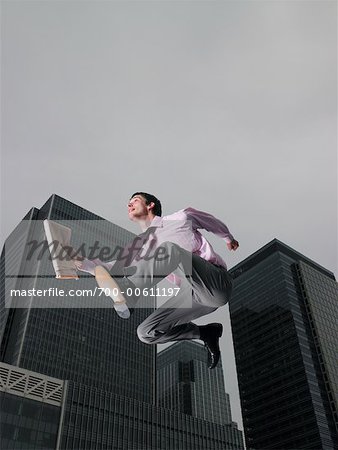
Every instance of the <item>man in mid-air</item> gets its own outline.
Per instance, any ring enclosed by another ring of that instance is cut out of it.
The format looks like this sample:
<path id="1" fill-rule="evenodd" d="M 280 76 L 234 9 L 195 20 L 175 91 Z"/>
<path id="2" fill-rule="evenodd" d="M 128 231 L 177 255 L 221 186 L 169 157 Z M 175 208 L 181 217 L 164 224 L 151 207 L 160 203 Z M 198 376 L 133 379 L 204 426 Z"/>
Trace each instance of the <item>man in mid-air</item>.
<path id="1" fill-rule="evenodd" d="M 232 291 L 232 279 L 223 260 L 213 249 L 211 245 L 198 230 L 203 229 L 213 233 L 225 240 L 229 250 L 236 250 L 240 244 L 234 238 L 225 224 L 210 214 L 189 207 L 170 215 L 161 217 L 162 213 L 161 203 L 155 196 L 142 192 L 134 193 L 128 203 L 129 219 L 139 224 L 143 232 L 133 242 L 123 257 L 122 278 L 116 275 L 121 269 L 121 261 L 103 262 L 97 259 L 76 261 L 77 269 L 94 274 L 99 286 L 109 290 L 117 314 L 124 319 L 131 315 L 127 303 L 132 303 L 125 293 L 138 290 L 155 288 L 160 281 L 167 277 L 177 288 L 176 293 L 144 320 L 137 328 L 138 337 L 143 343 L 156 344 L 172 341 L 198 339 L 203 341 L 208 352 L 208 365 L 210 369 L 216 367 L 220 356 L 219 341 L 223 331 L 222 323 L 212 323 L 200 327 L 191 321 L 214 311 L 228 302 Z"/>

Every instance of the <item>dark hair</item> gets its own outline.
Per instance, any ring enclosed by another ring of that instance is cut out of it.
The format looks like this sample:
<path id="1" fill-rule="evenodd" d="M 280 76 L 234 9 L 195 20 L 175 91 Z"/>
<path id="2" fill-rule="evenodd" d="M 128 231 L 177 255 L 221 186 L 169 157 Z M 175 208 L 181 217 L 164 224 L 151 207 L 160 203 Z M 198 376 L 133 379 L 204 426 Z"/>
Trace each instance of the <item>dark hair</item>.
<path id="1" fill-rule="evenodd" d="M 138 195 L 142 196 L 145 200 L 146 201 L 146 205 L 149 205 L 152 201 L 155 205 L 152 210 L 153 214 L 157 216 L 161 216 L 162 212 L 161 202 L 154 196 L 150 194 L 143 192 L 136 192 L 130 197 L 132 198 Z"/>

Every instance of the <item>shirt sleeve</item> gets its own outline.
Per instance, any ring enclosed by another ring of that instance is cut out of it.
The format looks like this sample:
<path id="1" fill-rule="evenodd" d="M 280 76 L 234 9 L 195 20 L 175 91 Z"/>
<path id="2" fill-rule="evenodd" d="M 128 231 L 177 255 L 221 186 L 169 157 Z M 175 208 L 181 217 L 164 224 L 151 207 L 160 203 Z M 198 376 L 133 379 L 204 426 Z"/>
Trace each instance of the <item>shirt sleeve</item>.
<path id="1" fill-rule="evenodd" d="M 92 274 L 90 275 L 95 275 L 95 267 L 98 266 L 102 266 L 108 270 L 109 272 L 111 269 L 116 261 L 103 262 L 99 259 L 97 258 L 93 260 L 85 259 L 81 262 L 81 266 L 79 268 L 80 271 L 86 272 Z"/>
<path id="2" fill-rule="evenodd" d="M 234 238 L 230 232 L 227 226 L 221 221 L 210 214 L 202 211 L 197 210 L 190 207 L 183 210 L 186 215 L 188 220 L 191 220 L 193 229 L 204 229 L 226 240 L 226 242 L 231 242 Z"/>

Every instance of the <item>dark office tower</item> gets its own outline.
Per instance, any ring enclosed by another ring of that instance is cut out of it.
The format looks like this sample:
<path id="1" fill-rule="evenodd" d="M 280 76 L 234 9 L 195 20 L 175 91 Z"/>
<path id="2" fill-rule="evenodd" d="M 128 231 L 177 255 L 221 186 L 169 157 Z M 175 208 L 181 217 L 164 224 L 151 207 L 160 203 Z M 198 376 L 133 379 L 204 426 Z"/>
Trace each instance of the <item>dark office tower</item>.
<path id="1" fill-rule="evenodd" d="M 229 396 L 225 391 L 223 370 L 221 360 L 213 371 L 207 368 L 206 351 L 203 345 L 194 341 L 180 341 L 164 349 L 158 354 L 157 375 L 158 397 L 158 405 L 178 411 L 216 423 L 223 424 L 232 424 Z"/>
<path id="2" fill-rule="evenodd" d="M 39 209 L 32 208 L 26 215 L 23 220 L 13 231 L 7 239 L 1 253 L 0 264 L 0 342 L 1 344 L 8 316 L 9 310 L 6 304 L 6 296 L 10 289 L 13 289 L 20 286 L 21 280 L 16 277 L 11 278 L 6 276 L 6 272 L 20 273 L 22 269 L 22 263 L 24 259 L 25 244 L 29 238 L 32 221 L 36 219 L 38 214 Z"/>
<path id="3" fill-rule="evenodd" d="M 281 242 L 275 239 L 230 270 L 234 278 L 234 290 L 230 305 L 230 311 L 243 419 L 247 447 L 254 449 L 337 449 L 337 390 L 338 370 L 337 359 L 338 337 L 338 294 L 337 283 L 332 273 Z"/>
<path id="4" fill-rule="evenodd" d="M 64 380 L 71 380 L 139 400 L 153 402 L 156 384 L 155 369 L 156 347 L 146 345 L 138 340 L 136 332 L 137 325 L 153 310 L 154 300 L 148 299 L 149 308 L 136 308 L 130 319 L 126 320 L 120 319 L 105 296 L 64 298 L 47 296 L 43 298 L 11 298 L 13 302 L 25 301 L 24 307 L 12 308 L 7 319 L 2 344 L 2 361 L 15 366 Z M 44 236 L 42 220 L 46 218 L 57 221 L 65 221 L 73 229 L 72 244 L 76 250 L 84 242 L 89 245 L 99 240 L 100 247 L 116 245 L 123 247 L 134 238 L 133 234 L 54 194 L 40 210 L 34 209 L 34 217 L 31 213 L 20 225 L 21 233 L 14 232 L 5 242 L 6 263 L 6 297 L 8 302 L 10 287 L 45 289 L 53 288 L 64 289 L 66 293 L 71 289 L 78 290 L 87 289 L 93 292 L 96 285 L 94 277 L 83 273 L 79 280 L 56 280 L 49 256 L 49 250 L 40 258 L 26 256 L 32 247 L 31 241 L 43 242 Z M 16 273 L 19 277 L 12 276 Z M 39 301 L 39 307 L 35 307 Z"/>

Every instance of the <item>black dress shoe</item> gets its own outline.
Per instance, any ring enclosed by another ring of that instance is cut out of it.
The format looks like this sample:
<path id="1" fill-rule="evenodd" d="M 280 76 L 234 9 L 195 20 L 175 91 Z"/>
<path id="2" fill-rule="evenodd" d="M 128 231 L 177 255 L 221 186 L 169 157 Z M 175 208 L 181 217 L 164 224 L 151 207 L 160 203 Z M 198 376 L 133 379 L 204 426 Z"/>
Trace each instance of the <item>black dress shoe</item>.
<path id="1" fill-rule="evenodd" d="M 208 368 L 211 369 L 215 368 L 218 362 L 220 357 L 219 338 L 221 337 L 223 330 L 222 324 L 218 323 L 214 323 L 203 326 L 199 326 L 200 335 L 200 339 L 203 341 L 208 352 Z"/>

